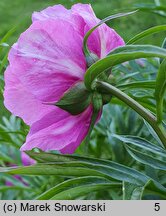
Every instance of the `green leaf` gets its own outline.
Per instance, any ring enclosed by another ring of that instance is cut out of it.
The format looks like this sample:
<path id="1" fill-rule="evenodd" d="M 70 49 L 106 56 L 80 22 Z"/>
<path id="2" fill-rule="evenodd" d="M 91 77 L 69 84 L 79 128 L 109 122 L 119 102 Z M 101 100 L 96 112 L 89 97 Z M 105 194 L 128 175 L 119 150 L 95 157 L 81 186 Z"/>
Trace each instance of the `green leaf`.
<path id="1" fill-rule="evenodd" d="M 151 9 L 156 10 L 161 10 L 166 11 L 166 7 L 163 5 L 159 5 L 147 3 L 138 3 L 140 4 L 135 4 L 136 7 L 137 5 L 137 9 L 141 9 L 141 8 L 149 10 L 153 10 Z"/>
<path id="2" fill-rule="evenodd" d="M 50 175 L 61 176 L 70 178 L 77 177 L 101 177 L 107 180 L 115 182 L 123 181 L 131 183 L 140 186 L 144 186 L 148 181 L 152 180 L 155 186 L 153 188 L 154 191 L 158 191 L 164 195 L 162 196 L 166 196 L 166 189 L 160 184 L 156 182 L 149 177 L 133 169 L 111 161 L 91 158 L 67 155 L 62 155 L 42 152 L 38 153 L 32 151 L 28 151 L 28 154 L 33 158 L 40 162 L 40 164 L 36 164 L 32 166 L 12 168 L 0 168 L 0 172 L 4 173 L 13 174 L 36 175 Z"/>
<path id="3" fill-rule="evenodd" d="M 153 34 L 163 32 L 161 31 L 166 31 L 166 25 L 158 25 L 160 26 L 156 26 L 148 29 L 136 35 L 132 38 L 125 44 L 129 45 L 127 44 L 133 44 L 142 39 L 145 37 L 146 37 Z"/>
<path id="4" fill-rule="evenodd" d="M 114 162 L 105 160 L 96 159 L 85 157 L 80 157 L 67 155 L 65 156 L 48 153 L 36 153 L 28 152 L 29 155 L 36 160 L 41 161 L 45 161 L 41 164 L 37 164 L 32 166 L 26 167 L 19 167 L 15 169 L 11 168 L 0 168 L 1 173 L 3 171 L 12 174 L 17 174 L 40 175 L 55 175 L 67 177 L 90 176 L 98 176 L 103 177 L 112 181 L 128 181 L 135 184 L 141 185 L 148 181 L 148 177 L 135 170 Z"/>
<path id="5" fill-rule="evenodd" d="M 114 183 L 107 180 L 103 178 L 99 177 L 95 177 L 91 176 L 92 177 L 82 177 L 71 179 L 57 185 L 45 192 L 36 199 L 41 200 L 46 200 L 50 199 L 59 200 L 68 200 L 75 199 L 79 197 L 84 196 L 90 193 L 95 191 L 108 189 L 113 188 L 117 188 L 121 187 L 121 183 Z"/>
<path id="6" fill-rule="evenodd" d="M 166 194 L 153 180 L 149 180 L 144 186 L 140 186 L 132 184 L 127 182 L 123 182 L 123 200 L 140 200 L 142 199 L 144 195 L 156 195 L 161 197 L 159 198 L 166 199 Z"/>
<path id="7" fill-rule="evenodd" d="M 146 3 L 145 4 L 143 3 L 139 3 L 141 4 L 136 4 L 136 9 L 139 9 L 140 11 L 144 11 L 157 14 L 161 16 L 166 17 L 166 12 L 165 14 L 166 10 L 166 7 L 161 5 L 150 4 Z"/>
<path id="8" fill-rule="evenodd" d="M 131 182 L 139 185 L 141 179 L 141 182 L 146 182 L 146 181 L 148 177 L 139 173 L 139 172 L 135 170 L 122 165 L 111 161 L 98 159 L 94 158 L 83 157 L 67 155 L 63 155 L 48 153 L 43 152 L 39 153 L 31 152 L 33 151 L 28 151 L 28 155 L 41 163 L 50 162 L 51 162 L 58 165 L 58 164 L 62 162 L 65 163 L 71 163 L 71 164 L 75 162 L 80 163 L 86 164 L 87 166 L 88 167 L 93 169 L 94 170 L 99 170 L 104 173 L 108 174 L 110 176 L 115 180 L 116 179 L 121 181 L 122 180 L 128 179 Z M 135 179 L 136 177 L 138 181 L 135 182 Z M 121 176 L 122 173 L 124 173 L 123 175 Z M 124 174 L 127 173 L 127 174 L 128 175 Z M 92 167 L 90 166 L 93 165 Z M 111 173 L 108 172 L 110 171 Z"/>
<path id="9" fill-rule="evenodd" d="M 1 46 L 4 47 L 8 47 L 10 46 L 6 43 L 0 43 L 0 48 Z"/>
<path id="10" fill-rule="evenodd" d="M 90 126 L 88 132 L 88 133 L 85 139 L 85 151 L 89 150 L 87 149 L 90 139 L 91 134 L 95 124 L 101 111 L 103 103 L 102 99 L 102 95 L 96 92 L 93 92 L 92 100 L 93 108 L 93 112 L 91 118 Z"/>
<path id="11" fill-rule="evenodd" d="M 14 27 L 8 31 L 0 41 L 0 43 L 5 43 L 8 39 L 16 30 L 16 26 Z"/>
<path id="12" fill-rule="evenodd" d="M 166 150 L 161 147 L 157 146 L 146 140 L 138 137 L 132 136 L 125 136 L 113 135 L 113 137 L 115 137 L 125 143 L 125 146 L 130 155 L 136 160 L 144 164 L 146 164 L 154 168 L 162 170 L 166 170 Z"/>
<path id="13" fill-rule="evenodd" d="M 120 64 L 127 61 L 140 58 L 157 57 L 166 58 L 166 50 L 162 48 L 156 46 L 144 45 L 126 45 L 128 46 L 121 47 L 116 49 L 109 54 L 110 55 L 100 60 L 95 63 L 86 71 L 84 79 L 85 85 L 90 91 L 92 83 L 103 71 L 104 71 L 109 69 L 116 65 Z"/>
<path id="14" fill-rule="evenodd" d="M 6 42 L 11 35 L 16 31 L 16 26 L 14 27 L 8 31 L 0 41 L 0 45 L 1 44 L 7 43 Z M 3 46 L 0 46 L 0 52 L 3 48 Z"/>
<path id="15" fill-rule="evenodd" d="M 8 58 L 8 52 L 7 52 L 0 63 L 0 75 L 2 72 L 3 68 L 5 68 L 5 66 L 6 66 L 8 61 L 7 56 Z"/>
<path id="16" fill-rule="evenodd" d="M 158 144 L 162 147 L 164 147 L 161 141 L 158 137 L 156 133 L 153 128 L 148 124 L 150 123 L 147 123 L 144 119 L 144 124 L 145 124 L 149 132 L 152 136 L 154 139 L 155 141 L 156 139 L 157 143 L 160 143 Z"/>
<path id="17" fill-rule="evenodd" d="M 130 74 L 128 70 L 128 74 L 126 74 L 122 77 L 118 77 L 118 79 L 117 83 L 120 85 L 119 83 L 124 83 L 127 79 L 128 81 L 130 77 L 131 78 L 135 76 L 135 75 L 139 75 L 141 73 L 139 71 L 131 73 Z"/>
<path id="18" fill-rule="evenodd" d="M 51 164 L 49 163 L 37 164 L 32 166 L 26 167 L 19 167 L 15 169 L 11 168 L 0 168 L 0 172 L 6 172 L 10 174 L 15 174 L 36 175 L 53 175 L 67 177 L 74 178 L 72 177 L 89 176 L 99 176 L 113 181 L 117 180 L 121 181 L 125 180 L 139 185 L 148 180 L 145 176 L 138 172 L 129 168 L 121 166 L 122 165 L 117 164 L 116 163 L 114 167 L 111 167 L 100 165 L 83 162 L 77 162 L 71 161 L 73 162 L 59 162 Z"/>
<path id="19" fill-rule="evenodd" d="M 5 192 L 9 190 L 15 190 L 28 191 L 33 192 L 34 191 L 34 187 L 33 189 L 29 187 L 17 186 L 13 186 L 15 185 L 11 186 L 0 186 L 0 192 Z"/>
<path id="20" fill-rule="evenodd" d="M 143 193 L 144 189 L 144 187 L 132 184 L 127 182 L 123 182 L 123 200 L 141 200 L 142 198 Z"/>
<path id="21" fill-rule="evenodd" d="M 13 163 L 14 162 L 12 158 L 6 155 L 2 152 L 0 152 L 0 161 L 11 163 Z"/>
<path id="22" fill-rule="evenodd" d="M 123 91 L 127 90 L 140 88 L 143 89 L 154 89 L 155 87 L 156 82 L 153 80 L 149 80 L 151 81 L 143 81 L 131 82 L 123 84 L 122 84 L 115 86 Z"/>
<path id="23" fill-rule="evenodd" d="M 161 47 L 165 49 L 166 49 L 166 37 L 163 41 L 162 46 Z M 162 63 L 163 59 L 161 57 L 160 60 L 160 65 Z"/>
<path id="24" fill-rule="evenodd" d="M 166 59 L 164 60 L 163 60 L 161 64 L 157 75 L 156 84 L 155 93 L 156 103 L 157 119 L 158 123 L 162 123 L 163 109 L 163 104 L 164 96 L 166 88 Z"/>

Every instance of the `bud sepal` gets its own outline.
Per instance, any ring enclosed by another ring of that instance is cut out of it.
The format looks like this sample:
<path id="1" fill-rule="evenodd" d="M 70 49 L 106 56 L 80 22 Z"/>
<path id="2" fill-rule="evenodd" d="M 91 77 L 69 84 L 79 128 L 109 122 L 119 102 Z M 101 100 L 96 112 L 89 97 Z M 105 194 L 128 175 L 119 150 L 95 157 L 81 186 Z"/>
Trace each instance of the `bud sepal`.
<path id="1" fill-rule="evenodd" d="M 81 113 L 88 107 L 91 102 L 91 98 L 92 94 L 91 92 L 87 90 L 83 82 L 81 81 L 80 81 L 75 84 L 68 90 L 64 94 L 60 99 L 59 101 L 55 103 L 55 105 L 64 110 L 72 114 L 73 115 L 77 115 Z"/>

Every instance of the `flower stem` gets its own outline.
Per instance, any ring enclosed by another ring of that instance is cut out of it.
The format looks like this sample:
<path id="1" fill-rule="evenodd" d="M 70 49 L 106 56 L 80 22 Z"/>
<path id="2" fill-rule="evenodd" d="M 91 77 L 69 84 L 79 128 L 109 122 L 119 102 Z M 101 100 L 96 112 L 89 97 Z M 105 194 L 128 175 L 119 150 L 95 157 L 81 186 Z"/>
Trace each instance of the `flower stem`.
<path id="1" fill-rule="evenodd" d="M 103 91 L 111 94 L 119 99 L 125 103 L 134 110 L 148 122 L 152 127 L 155 131 L 165 148 L 166 148 L 166 133 L 162 125 L 160 124 L 159 126 L 157 123 L 157 119 L 151 112 L 146 109 L 136 101 L 123 92 L 117 88 L 108 83 L 101 81 L 96 81 L 96 87 L 99 92 L 103 92 Z"/>

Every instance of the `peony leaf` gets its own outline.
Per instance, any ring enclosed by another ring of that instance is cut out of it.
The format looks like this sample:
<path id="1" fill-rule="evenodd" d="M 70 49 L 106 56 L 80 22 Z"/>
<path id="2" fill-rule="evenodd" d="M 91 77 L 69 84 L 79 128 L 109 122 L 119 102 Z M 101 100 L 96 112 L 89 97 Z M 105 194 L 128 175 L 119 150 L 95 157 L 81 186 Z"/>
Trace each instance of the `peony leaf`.
<path id="1" fill-rule="evenodd" d="M 166 25 L 158 25 L 160 26 L 156 26 L 148 29 L 136 35 L 132 38 L 126 43 L 127 45 L 136 43 L 138 41 L 144 38 L 145 37 L 146 37 L 153 34 L 163 32 L 161 31 L 166 31 Z"/>
<path id="2" fill-rule="evenodd" d="M 161 197 L 165 199 L 164 193 L 162 193 L 156 184 L 155 181 L 151 180 L 149 180 L 144 186 L 140 186 L 132 184 L 127 182 L 123 182 L 123 200 L 140 200 L 142 199 L 144 195 L 154 195 L 152 196 L 156 195 Z M 154 189 L 155 187 L 155 191 Z"/>
<path id="3" fill-rule="evenodd" d="M 109 69 L 116 65 L 120 64 L 127 61 L 140 58 L 157 57 L 166 58 L 166 50 L 162 48 L 156 46 L 146 45 L 126 45 L 128 46 L 120 47 L 118 48 L 113 51 L 106 57 L 100 60 L 95 63 L 86 71 L 84 79 L 85 86 L 90 90 L 92 88 L 92 84 L 95 79 L 104 71 Z"/>
<path id="4" fill-rule="evenodd" d="M 166 49 L 166 37 L 163 42 L 161 47 L 165 49 Z M 162 63 L 163 59 L 161 57 L 160 60 L 160 65 Z"/>
<path id="5" fill-rule="evenodd" d="M 166 59 L 164 60 L 163 60 L 161 64 L 157 75 L 156 83 L 155 94 L 156 102 L 157 110 L 156 108 L 157 114 L 157 119 L 158 123 L 162 123 L 163 109 L 163 104 L 164 96 L 166 89 Z"/>
<path id="6" fill-rule="evenodd" d="M 159 146 L 155 145 L 152 143 L 144 139 L 138 137 L 132 136 L 124 136 L 114 135 L 112 136 L 122 141 L 124 144 L 129 154 L 136 160 L 142 163 L 150 166 L 154 168 L 162 170 L 166 170 L 166 150 Z"/>
<path id="7" fill-rule="evenodd" d="M 153 89 L 155 88 L 155 84 L 156 84 L 155 80 L 149 80 L 147 81 L 143 81 L 131 82 L 123 84 L 117 85 L 116 87 L 123 91 L 127 90 L 140 88 L 141 89 Z"/>
<path id="8" fill-rule="evenodd" d="M 89 177 L 80 177 L 68 180 L 53 187 L 39 196 L 39 197 L 36 198 L 39 200 L 46 200 L 50 199 L 59 200 L 68 200 L 75 199 L 81 196 L 83 196 L 95 191 L 107 189 L 112 188 L 117 188 L 121 187 L 121 183 L 113 182 L 112 182 L 100 177 L 95 177 L 91 176 Z"/>
<path id="9" fill-rule="evenodd" d="M 142 196 L 143 196 L 144 186 L 140 186 L 132 184 L 127 182 L 123 182 L 123 200 L 141 200 Z"/>
<path id="10" fill-rule="evenodd" d="M 33 158 L 38 161 L 40 161 L 40 164 L 36 164 L 32 166 L 23 167 L 9 168 L 0 168 L 0 172 L 12 174 L 36 175 L 53 175 L 67 177 L 71 178 L 74 177 L 100 177 L 104 179 L 115 183 L 119 183 L 122 181 L 128 182 L 139 186 L 143 186 L 150 181 L 152 181 L 152 185 L 147 189 L 157 193 L 162 197 L 166 197 L 166 189 L 160 184 L 154 180 L 144 174 L 133 169 L 117 163 L 111 161 L 92 158 L 75 156 L 67 155 L 62 155 L 44 152 L 38 153 L 31 151 L 26 152 Z"/>
<path id="11" fill-rule="evenodd" d="M 49 153 L 38 153 L 28 152 L 29 155 L 36 160 L 40 160 L 40 164 L 24 167 L 19 167 L 15 169 L 11 168 L 0 168 L 0 172 L 2 171 L 6 172 L 10 174 L 16 174 L 39 175 L 55 175 L 69 177 L 96 176 L 102 177 L 112 181 L 128 181 L 135 184 L 142 185 L 148 181 L 149 177 L 148 177 L 135 170 L 119 164 L 111 161 L 96 159 L 85 157 L 81 157 L 66 155 L 67 156 L 53 154 Z"/>
<path id="12" fill-rule="evenodd" d="M 166 10 L 166 7 L 161 5 L 149 4 L 147 3 L 143 4 L 145 3 L 142 3 L 134 5 L 137 7 L 135 8 L 141 10 L 139 11 L 144 11 L 157 14 L 161 16 L 166 17 L 166 12 L 165 14 Z"/>
<path id="13" fill-rule="evenodd" d="M 8 31 L 0 41 L 0 44 L 6 44 L 6 42 L 11 35 L 13 35 L 13 34 L 16 30 L 16 26 L 14 27 Z M 0 50 L 1 52 L 4 46 L 0 46 Z"/>

